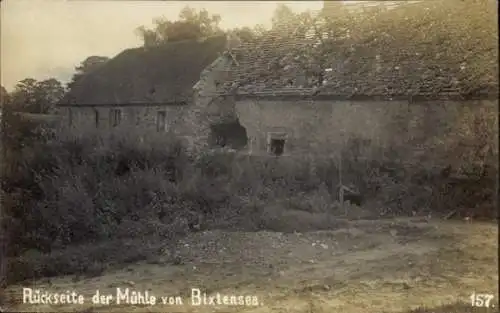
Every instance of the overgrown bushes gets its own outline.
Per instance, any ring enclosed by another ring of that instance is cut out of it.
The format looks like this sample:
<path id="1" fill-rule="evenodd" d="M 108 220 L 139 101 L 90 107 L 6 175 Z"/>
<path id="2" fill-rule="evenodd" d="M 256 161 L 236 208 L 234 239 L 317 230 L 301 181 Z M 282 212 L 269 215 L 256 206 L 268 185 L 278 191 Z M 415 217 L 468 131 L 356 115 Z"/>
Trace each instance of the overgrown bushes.
<path id="1" fill-rule="evenodd" d="M 68 134 L 56 136 L 24 122 L 16 125 L 26 130 L 5 133 L 2 183 L 3 227 L 8 235 L 8 255 L 15 257 L 10 266 L 11 280 L 23 279 L 35 275 L 49 275 L 79 273 L 83 268 L 104 268 L 111 264 L 123 263 L 126 258 L 143 259 L 157 252 L 152 248 L 131 255 L 120 249 L 117 243 L 132 240 L 154 241 L 166 244 L 174 242 L 191 231 L 216 227 L 227 227 L 250 230 L 265 229 L 287 231 L 298 229 L 323 229 L 336 226 L 331 212 L 337 212 L 335 203 L 339 184 L 339 159 L 298 156 L 275 158 L 260 157 L 231 152 L 206 152 L 196 155 L 188 152 L 181 141 L 171 134 L 159 136 L 138 136 L 118 131 L 101 134 Z M 371 153 L 372 159 L 366 159 L 357 147 L 360 140 L 348 141 L 342 156 L 342 179 L 344 184 L 356 186 L 366 199 L 377 204 L 363 206 L 373 215 L 379 215 L 378 208 L 398 214 L 407 214 L 424 209 L 443 214 L 458 208 L 484 216 L 494 217 L 496 165 L 491 163 L 497 150 L 490 133 L 496 131 L 492 125 L 461 118 L 477 126 L 475 130 L 467 127 L 444 141 L 456 156 L 461 147 L 456 142 L 480 144 L 490 147 L 487 154 L 470 154 L 445 168 L 431 162 L 401 159 L 405 154 Z M 94 255 L 108 251 L 107 257 L 85 262 L 90 258 L 62 257 L 54 261 L 56 255 L 75 249 L 76 244 L 95 248 Z M 475 160 L 484 166 L 471 173 L 455 165 L 471 164 Z M 437 157 L 446 161 L 446 149 L 434 150 Z M 42 271 L 44 262 L 58 265 Z M 17 275 L 31 267 L 31 274 Z M 105 242 L 114 242 L 112 250 Z"/>

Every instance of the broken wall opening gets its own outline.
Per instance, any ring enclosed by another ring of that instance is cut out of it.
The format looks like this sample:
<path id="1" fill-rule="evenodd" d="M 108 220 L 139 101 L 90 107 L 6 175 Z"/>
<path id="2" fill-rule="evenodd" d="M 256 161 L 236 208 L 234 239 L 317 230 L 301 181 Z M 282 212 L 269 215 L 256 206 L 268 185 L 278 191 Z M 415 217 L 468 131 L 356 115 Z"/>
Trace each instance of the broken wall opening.
<path id="1" fill-rule="evenodd" d="M 215 147 L 224 147 L 233 149 L 238 150 L 242 149 L 247 146 L 248 141 L 246 129 L 236 119 L 236 121 L 217 123 L 210 126 L 211 133 L 210 136 L 210 146 Z"/>

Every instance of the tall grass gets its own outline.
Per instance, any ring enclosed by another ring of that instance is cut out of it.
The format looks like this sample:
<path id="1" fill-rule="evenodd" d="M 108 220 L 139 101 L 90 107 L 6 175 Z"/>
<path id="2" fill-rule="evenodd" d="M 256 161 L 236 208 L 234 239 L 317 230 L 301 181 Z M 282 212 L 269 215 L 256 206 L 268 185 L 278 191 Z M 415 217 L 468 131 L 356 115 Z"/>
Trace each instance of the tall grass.
<path id="1" fill-rule="evenodd" d="M 133 241 L 173 243 L 191 231 L 222 227 L 250 230 L 267 229 L 291 232 L 296 229 L 321 229 L 334 227 L 339 177 L 338 158 L 320 158 L 316 156 L 260 157 L 220 151 L 190 152 L 181 140 L 172 134 L 141 135 L 117 129 L 104 134 L 88 132 L 54 134 L 45 130 L 37 133 L 35 125 L 20 123 L 16 132 L 5 133 L 2 184 L 3 228 L 8 236 L 8 255 L 16 257 L 11 264 L 11 281 L 38 275 L 51 275 L 74 273 L 86 268 L 101 268 L 81 252 L 75 253 L 75 245 L 81 245 L 103 265 L 145 258 L 148 252 L 131 249 L 124 245 L 122 250 L 116 247 L 118 242 Z M 480 203 L 493 204 L 495 172 L 451 184 L 445 168 L 430 168 L 428 163 L 415 164 L 411 167 L 395 158 L 376 158 L 368 159 L 353 154 L 357 142 L 353 139 L 342 152 L 342 183 L 355 185 L 368 201 L 376 202 L 382 207 L 391 207 L 396 214 L 406 214 L 427 207 L 444 213 L 457 206 L 473 208 Z M 116 252 L 114 256 L 100 257 L 103 249 Z M 376 207 L 365 206 L 374 216 L 379 214 Z M 495 210 L 492 205 L 483 215 L 493 216 Z M 99 248 L 104 242 L 112 242 L 114 247 Z M 471 141 L 469 127 L 463 131 Z M 63 253 L 64 249 L 71 252 L 71 257 Z"/>

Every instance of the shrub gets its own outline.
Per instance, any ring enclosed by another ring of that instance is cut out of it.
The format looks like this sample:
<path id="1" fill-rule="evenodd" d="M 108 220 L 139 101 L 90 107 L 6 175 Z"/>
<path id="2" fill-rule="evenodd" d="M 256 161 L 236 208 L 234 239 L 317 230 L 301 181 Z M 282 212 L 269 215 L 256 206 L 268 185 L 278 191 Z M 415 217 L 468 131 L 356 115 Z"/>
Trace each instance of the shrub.
<path id="1" fill-rule="evenodd" d="M 6 213 L 1 225 L 9 239 L 8 256 L 22 255 L 12 265 L 17 270 L 33 267 L 32 273 L 38 273 L 43 264 L 60 264 L 44 274 L 57 273 L 58 267 L 65 274 L 76 272 L 80 262 L 88 264 L 87 258 L 80 253 L 82 260 L 67 259 L 65 265 L 52 261 L 65 249 L 71 249 L 76 245 L 96 244 L 132 238 L 156 238 L 168 244 L 197 229 L 220 227 L 252 230 L 265 229 L 289 231 L 296 229 L 325 229 L 335 226 L 332 212 L 336 213 L 340 168 L 343 184 L 356 186 L 366 198 L 375 200 L 404 214 L 426 207 L 444 213 L 459 206 L 494 217 L 494 205 L 485 210 L 483 204 L 492 204 L 494 197 L 494 180 L 498 171 L 491 157 L 498 154 L 498 148 L 492 144 L 492 125 L 498 122 L 485 111 L 462 111 L 456 113 L 458 125 L 450 125 L 449 132 L 438 138 L 429 138 L 428 145 L 443 164 L 426 159 L 412 158 L 395 148 L 378 147 L 360 138 L 353 138 L 343 151 L 341 169 L 338 157 L 294 156 L 277 158 L 252 156 L 226 151 L 203 152 L 196 155 L 188 153 L 181 141 L 172 134 L 142 136 L 117 130 L 106 134 L 88 132 L 84 135 L 67 133 L 55 137 L 49 132 L 38 132 L 25 125 L 26 130 L 9 133 L 2 165 L 2 203 Z M 488 147 L 483 154 L 462 153 L 477 144 Z M 104 267 L 114 262 L 106 259 L 100 263 Z M 453 147 L 453 154 L 448 153 L 446 147 Z M 481 167 L 464 166 L 478 163 Z M 147 257 L 141 254 L 131 258 Z M 36 258 L 31 250 L 41 256 Z M 102 267 L 89 265 L 85 268 Z"/>

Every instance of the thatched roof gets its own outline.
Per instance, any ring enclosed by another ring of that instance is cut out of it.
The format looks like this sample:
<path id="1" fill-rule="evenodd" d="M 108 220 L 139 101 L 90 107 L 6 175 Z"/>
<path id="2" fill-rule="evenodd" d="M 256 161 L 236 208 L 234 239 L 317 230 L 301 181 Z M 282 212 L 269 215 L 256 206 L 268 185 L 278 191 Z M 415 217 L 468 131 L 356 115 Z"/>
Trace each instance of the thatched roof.
<path id="1" fill-rule="evenodd" d="M 234 81 L 225 85 L 221 93 L 234 92 L 241 94 L 326 94 L 352 96 L 367 95 L 418 95 L 455 94 L 462 95 L 498 93 L 498 38 L 496 0 L 443 0 L 439 1 L 425 1 L 409 5 L 401 5 L 388 10 L 373 8 L 359 12 L 345 11 L 327 19 L 316 18 L 310 32 L 297 35 L 292 24 L 287 32 L 271 31 L 258 40 L 240 47 L 235 53 L 239 62 L 233 73 Z"/>
<path id="2" fill-rule="evenodd" d="M 226 39 L 224 35 L 200 40 L 190 40 L 175 42 L 159 47 L 147 49 L 143 48 L 129 49 L 124 51 L 101 67 L 83 77 L 61 101 L 61 105 L 115 105 L 136 103 L 140 104 L 171 103 L 186 102 L 190 100 L 192 93 L 192 88 L 200 78 L 200 74 L 204 68 L 214 61 L 225 48 Z"/>

